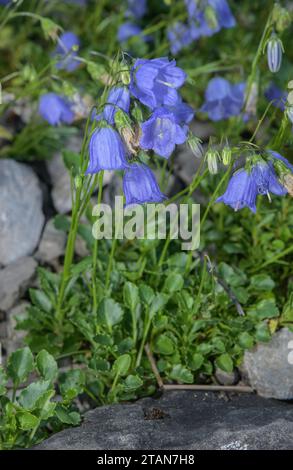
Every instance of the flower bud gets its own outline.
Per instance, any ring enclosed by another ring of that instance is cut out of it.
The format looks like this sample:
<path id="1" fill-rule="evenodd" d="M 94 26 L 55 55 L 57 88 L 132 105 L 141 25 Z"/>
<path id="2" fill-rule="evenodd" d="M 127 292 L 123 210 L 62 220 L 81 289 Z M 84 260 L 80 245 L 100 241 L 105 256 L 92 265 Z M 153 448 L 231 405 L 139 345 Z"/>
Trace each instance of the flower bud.
<path id="1" fill-rule="evenodd" d="M 279 72 L 282 62 L 283 47 L 282 42 L 276 35 L 272 35 L 267 44 L 267 57 L 269 70 L 273 73 Z"/>
<path id="2" fill-rule="evenodd" d="M 228 166 L 230 164 L 232 156 L 232 152 L 229 146 L 227 145 L 226 144 L 222 151 L 222 156 L 221 154 L 223 164 L 226 166 Z"/>
<path id="3" fill-rule="evenodd" d="M 129 85 L 131 80 L 130 74 L 129 70 L 122 70 L 120 76 L 121 76 L 121 80 L 124 85 Z"/>
<path id="4" fill-rule="evenodd" d="M 275 25 L 277 32 L 281 33 L 282 32 L 290 26 L 291 22 L 291 17 L 289 12 L 279 4 L 275 4 L 273 11 L 272 17 L 272 21 L 276 24 Z"/>
<path id="5" fill-rule="evenodd" d="M 206 158 L 207 158 L 207 163 L 209 172 L 212 174 L 217 174 L 218 172 L 218 152 L 215 151 L 215 150 L 209 149 L 211 150 L 208 150 Z"/>
<path id="6" fill-rule="evenodd" d="M 195 136 L 192 135 L 188 138 L 187 142 L 191 150 L 191 151 L 195 157 L 200 159 L 201 158 L 203 157 L 203 149 L 201 144 L 201 140 Z"/>
<path id="7" fill-rule="evenodd" d="M 117 110 L 114 117 L 115 124 L 118 130 L 121 131 L 119 130 L 123 128 L 127 128 L 131 129 L 131 122 L 130 118 L 127 113 L 126 113 L 121 109 L 117 109 Z"/>
<path id="8" fill-rule="evenodd" d="M 205 18 L 209 27 L 212 29 L 217 29 L 218 25 L 218 21 L 216 13 L 213 7 L 209 5 L 205 8 Z"/>

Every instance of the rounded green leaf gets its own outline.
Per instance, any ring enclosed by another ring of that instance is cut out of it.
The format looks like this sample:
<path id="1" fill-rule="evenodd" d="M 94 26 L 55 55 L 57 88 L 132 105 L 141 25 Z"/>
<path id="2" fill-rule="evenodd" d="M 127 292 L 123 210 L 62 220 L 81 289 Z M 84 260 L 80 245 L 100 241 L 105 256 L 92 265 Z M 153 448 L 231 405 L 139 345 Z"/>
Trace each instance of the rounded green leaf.
<path id="1" fill-rule="evenodd" d="M 233 362 L 230 356 L 226 353 L 222 354 L 223 355 L 218 356 L 215 362 L 218 367 L 226 372 L 232 372 L 233 370 Z"/>

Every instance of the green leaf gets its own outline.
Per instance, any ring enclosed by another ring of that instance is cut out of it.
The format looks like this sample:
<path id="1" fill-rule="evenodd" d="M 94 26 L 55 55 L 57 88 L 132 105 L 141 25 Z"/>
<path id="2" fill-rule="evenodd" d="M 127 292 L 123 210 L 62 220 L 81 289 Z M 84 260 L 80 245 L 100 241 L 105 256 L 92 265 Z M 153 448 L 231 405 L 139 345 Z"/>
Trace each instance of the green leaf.
<path id="1" fill-rule="evenodd" d="M 136 308 L 139 302 L 139 293 L 138 289 L 135 284 L 134 284 L 130 282 L 126 282 L 124 286 L 123 291 L 124 302 L 125 304 L 131 311 L 135 311 Z"/>
<path id="2" fill-rule="evenodd" d="M 190 366 L 193 371 L 199 370 L 202 366 L 204 362 L 205 359 L 203 355 L 199 353 L 194 353 L 192 357 L 192 358 Z"/>
<path id="3" fill-rule="evenodd" d="M 169 337 L 164 334 L 161 334 L 156 340 L 154 346 L 154 351 L 161 354 L 165 355 L 169 355 L 173 354 L 174 350 L 174 346 L 173 342 Z"/>
<path id="4" fill-rule="evenodd" d="M 166 296 L 168 295 L 161 293 L 157 293 L 159 294 L 156 294 L 151 303 L 149 311 L 150 316 L 152 317 L 159 311 L 163 308 L 168 301 L 169 300 L 169 296 Z"/>
<path id="5" fill-rule="evenodd" d="M 29 290 L 31 301 L 32 299 L 33 304 L 49 313 L 52 309 L 52 304 L 50 300 L 47 295 L 43 291 L 36 289 L 31 289 Z"/>
<path id="6" fill-rule="evenodd" d="M 254 343 L 254 339 L 249 333 L 245 332 L 244 332 L 240 334 L 239 339 L 239 343 L 241 347 L 245 349 L 249 349 L 253 347 Z"/>
<path id="7" fill-rule="evenodd" d="M 154 298 L 154 293 L 153 289 L 149 286 L 145 284 L 143 284 L 139 286 L 139 292 L 141 299 L 144 304 L 149 305 L 151 304 Z"/>
<path id="8" fill-rule="evenodd" d="M 116 359 L 113 365 L 113 369 L 114 373 L 120 376 L 122 376 L 126 375 L 130 367 L 131 363 L 131 359 L 130 355 L 126 354 L 124 354 Z"/>
<path id="9" fill-rule="evenodd" d="M 272 291 L 275 286 L 275 282 L 274 281 L 269 275 L 265 274 L 258 274 L 251 277 L 250 284 L 251 288 L 252 288 L 257 291 Z"/>
<path id="10" fill-rule="evenodd" d="M 18 385 L 22 382 L 25 381 L 34 368 L 34 361 L 32 353 L 29 347 L 24 347 L 26 348 L 19 349 L 12 353 L 9 358 L 7 368 L 8 376 L 12 379 L 14 383 Z"/>
<path id="11" fill-rule="evenodd" d="M 194 380 L 193 375 L 187 368 L 180 364 L 178 364 L 173 367 L 169 377 L 176 381 L 183 383 L 193 383 Z"/>
<path id="12" fill-rule="evenodd" d="M 184 279 L 181 274 L 175 273 L 170 273 L 166 279 L 164 284 L 163 291 L 164 291 L 171 294 L 178 291 L 182 290 L 182 289 L 184 285 Z"/>
<path id="13" fill-rule="evenodd" d="M 47 397 L 47 393 L 51 384 L 49 380 L 45 381 L 41 380 L 32 383 L 22 390 L 18 398 L 18 403 L 25 409 L 30 411 L 35 409 L 42 405 L 39 401 L 43 396 Z M 52 393 L 52 388 L 51 391 Z"/>
<path id="14" fill-rule="evenodd" d="M 68 149 L 64 149 L 62 152 L 63 160 L 66 167 L 69 171 L 72 171 L 73 176 L 75 176 L 80 173 L 79 172 L 80 161 L 80 157 L 79 153 L 74 152 Z"/>
<path id="15" fill-rule="evenodd" d="M 99 307 L 98 312 L 98 316 L 110 329 L 111 330 L 113 326 L 121 322 L 123 318 L 123 311 L 120 305 L 112 299 L 110 298 L 105 298 L 107 299 L 103 299 Z"/>
<path id="16" fill-rule="evenodd" d="M 81 418 L 78 412 L 70 411 L 66 408 L 63 406 L 58 404 L 55 410 L 55 413 L 57 417 L 62 423 L 70 425 L 75 426 L 79 424 L 81 420 Z"/>
<path id="17" fill-rule="evenodd" d="M 20 411 L 16 413 L 16 417 L 18 421 L 20 429 L 24 431 L 26 431 L 34 428 L 39 425 L 40 421 L 39 418 L 27 411 Z"/>
<path id="18" fill-rule="evenodd" d="M 279 315 L 279 311 L 276 305 L 275 300 L 275 299 L 270 298 L 268 299 L 263 299 L 260 301 L 253 307 L 248 310 L 248 314 L 257 318 L 260 320 L 264 319 L 277 317 Z"/>
<path id="19" fill-rule="evenodd" d="M 2 366 L 0 366 L 0 396 L 5 395 L 6 391 L 6 386 L 8 379 L 7 375 Z"/>
<path id="20" fill-rule="evenodd" d="M 268 326 L 264 323 L 262 323 L 257 326 L 255 336 L 256 340 L 260 342 L 269 342 L 271 338 L 271 335 Z"/>
<path id="21" fill-rule="evenodd" d="M 84 391 L 85 380 L 85 376 L 84 371 L 78 369 L 74 369 L 65 373 L 60 376 L 59 381 L 60 391 L 65 400 L 71 400 Z"/>
<path id="22" fill-rule="evenodd" d="M 38 370 L 43 379 L 52 381 L 56 378 L 58 370 L 57 362 L 55 361 L 54 357 L 45 350 L 41 350 L 38 354 L 36 358 L 36 362 Z"/>
<path id="23" fill-rule="evenodd" d="M 61 230 L 65 232 L 69 232 L 70 228 L 70 222 L 67 216 L 61 214 L 57 214 L 54 218 L 54 225 L 56 229 Z"/>
<path id="24" fill-rule="evenodd" d="M 126 377 L 124 384 L 126 390 L 129 391 L 133 391 L 143 386 L 143 382 L 139 376 L 137 375 L 130 375 Z"/>
<path id="25" fill-rule="evenodd" d="M 230 356 L 226 353 L 223 354 L 217 357 L 216 362 L 215 360 L 217 367 L 218 367 L 226 372 L 232 372 L 233 370 L 233 362 Z"/>

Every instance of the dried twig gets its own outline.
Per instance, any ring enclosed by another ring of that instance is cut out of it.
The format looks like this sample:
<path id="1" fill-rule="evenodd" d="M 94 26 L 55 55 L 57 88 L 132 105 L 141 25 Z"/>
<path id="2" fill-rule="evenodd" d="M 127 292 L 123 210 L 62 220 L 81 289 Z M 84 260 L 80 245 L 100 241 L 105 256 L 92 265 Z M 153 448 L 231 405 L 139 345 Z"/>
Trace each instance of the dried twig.
<path id="1" fill-rule="evenodd" d="M 148 343 L 147 343 L 144 348 L 148 358 L 153 372 L 156 378 L 159 389 L 163 389 L 164 387 L 164 385 L 161 377 L 157 367 L 156 362 L 151 351 Z"/>
<path id="2" fill-rule="evenodd" d="M 251 387 L 247 386 L 232 386 L 210 385 L 191 385 L 171 384 L 167 384 L 163 386 L 164 390 L 186 390 L 209 391 L 217 391 L 241 393 L 253 393 L 253 389 Z"/>

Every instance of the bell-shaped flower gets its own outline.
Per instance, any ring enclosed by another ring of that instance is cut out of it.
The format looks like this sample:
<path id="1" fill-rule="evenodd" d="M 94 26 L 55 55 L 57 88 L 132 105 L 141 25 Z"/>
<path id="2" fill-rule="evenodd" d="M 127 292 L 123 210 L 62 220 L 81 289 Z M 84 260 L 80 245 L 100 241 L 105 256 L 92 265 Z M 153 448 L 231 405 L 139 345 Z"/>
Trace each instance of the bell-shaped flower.
<path id="1" fill-rule="evenodd" d="M 281 196 L 285 195 L 288 191 L 282 185 L 279 180 L 274 170 L 273 166 L 263 161 L 259 161 L 252 167 L 251 175 L 257 187 L 258 194 L 262 195 L 266 195 L 270 198 L 269 192 L 276 195 Z"/>
<path id="2" fill-rule="evenodd" d="M 127 0 L 128 6 L 126 12 L 126 16 L 135 17 L 133 18 L 139 19 L 143 17 L 146 13 L 147 9 L 147 0 Z"/>
<path id="3" fill-rule="evenodd" d="M 153 109 L 162 105 L 172 106 L 177 102 L 178 98 L 177 89 L 182 86 L 186 78 L 185 72 L 180 68 L 176 66 L 176 60 L 169 61 L 168 58 L 148 59 L 137 59 L 131 71 L 131 77 L 130 90 L 132 94 L 144 104 L 152 109 Z"/>
<path id="4" fill-rule="evenodd" d="M 256 213 L 256 208 L 257 186 L 252 175 L 248 173 L 245 169 L 241 169 L 233 174 L 229 182 L 226 190 L 224 194 L 217 199 L 216 202 L 222 202 L 237 211 L 247 206 L 252 212 Z"/>
<path id="5" fill-rule="evenodd" d="M 287 99 L 288 94 L 279 88 L 272 82 L 266 89 L 264 94 L 267 100 L 272 102 L 273 106 L 282 110 L 283 111 L 285 110 L 285 106 Z"/>
<path id="6" fill-rule="evenodd" d="M 207 112 L 210 119 L 214 121 L 219 121 L 223 119 L 226 119 L 232 116 L 236 116 L 240 114 L 244 101 L 245 83 L 240 83 L 234 85 L 224 78 L 216 77 L 209 81 L 205 94 L 205 102 L 201 109 L 202 112 Z"/>
<path id="7" fill-rule="evenodd" d="M 70 72 L 75 70 L 80 64 L 77 58 L 76 60 L 77 54 L 77 50 L 80 46 L 80 41 L 78 37 L 74 33 L 69 31 L 62 34 L 58 39 L 58 44 L 55 50 L 53 55 L 56 56 L 56 55 L 61 56 L 61 60 L 55 65 L 59 69 L 64 69 Z"/>
<path id="8" fill-rule="evenodd" d="M 123 142 L 117 131 L 110 127 L 102 127 L 95 130 L 91 137 L 89 145 L 89 163 L 85 174 L 92 174 L 97 173 L 102 170 L 118 170 L 127 168 L 128 164 L 126 156 L 126 150 Z"/>
<path id="9" fill-rule="evenodd" d="M 211 36 L 216 33 L 222 28 L 231 28 L 235 26 L 236 22 L 234 17 L 226 0 L 208 0 L 201 5 L 201 4 L 193 0 L 185 0 L 186 6 L 188 13 L 191 37 L 195 40 L 203 36 Z"/>
<path id="10" fill-rule="evenodd" d="M 74 118 L 74 114 L 72 110 L 72 104 L 66 99 L 61 97 L 54 93 L 48 93 L 41 96 L 39 104 L 39 112 L 42 117 L 50 124 L 56 126 L 62 123 L 71 124 Z"/>
<path id="11" fill-rule="evenodd" d="M 273 159 L 279 160 L 279 161 L 283 162 L 286 167 L 292 172 L 293 172 L 293 166 L 287 159 L 277 152 L 275 151 L 270 150 L 269 149 L 268 154 L 273 157 Z"/>
<path id="12" fill-rule="evenodd" d="M 176 55 L 182 49 L 190 45 L 193 39 L 191 35 L 190 29 L 188 25 L 182 22 L 178 21 L 173 25 L 169 27 L 167 31 L 167 35 L 170 45 L 171 54 Z"/>
<path id="13" fill-rule="evenodd" d="M 178 99 L 176 103 L 172 106 L 165 107 L 170 111 L 171 111 L 175 118 L 177 124 L 181 125 L 190 123 L 194 117 L 194 112 L 193 108 L 186 103 L 183 102 L 181 97 L 178 94 Z"/>
<path id="14" fill-rule="evenodd" d="M 155 177 L 153 173 L 147 165 L 143 164 L 133 164 L 125 171 L 123 179 L 123 191 L 125 196 L 126 206 L 132 204 L 157 203 L 162 201 L 166 198 L 162 192 L 161 192 Z"/>
<path id="15" fill-rule="evenodd" d="M 148 120 L 141 124 L 142 136 L 141 134 L 140 143 L 141 147 L 146 150 L 151 149 L 157 154 L 168 159 L 174 150 L 176 144 L 182 144 L 186 141 L 188 128 L 187 126 L 180 126 L 177 122 L 175 115 L 170 111 L 163 107 L 162 107 L 155 110 L 152 115 Z"/>
<path id="16" fill-rule="evenodd" d="M 140 36 L 142 31 L 141 27 L 131 22 L 126 22 L 122 24 L 121 24 L 118 30 L 117 34 L 117 38 L 120 43 L 122 43 L 126 41 L 134 36 Z"/>
<path id="17" fill-rule="evenodd" d="M 119 109 L 123 110 L 127 115 L 129 113 L 130 101 L 130 94 L 128 88 L 123 86 L 124 87 L 116 87 L 111 89 L 106 100 L 107 104 L 104 108 L 103 114 L 103 118 L 110 124 L 114 125 L 114 118 L 116 113 Z"/>

